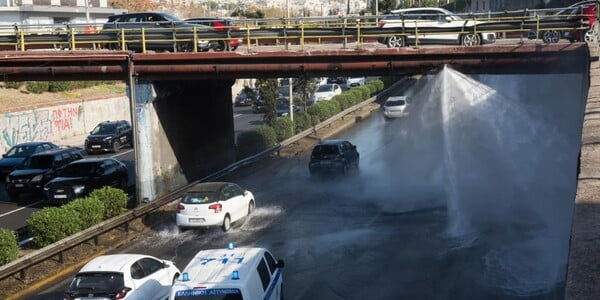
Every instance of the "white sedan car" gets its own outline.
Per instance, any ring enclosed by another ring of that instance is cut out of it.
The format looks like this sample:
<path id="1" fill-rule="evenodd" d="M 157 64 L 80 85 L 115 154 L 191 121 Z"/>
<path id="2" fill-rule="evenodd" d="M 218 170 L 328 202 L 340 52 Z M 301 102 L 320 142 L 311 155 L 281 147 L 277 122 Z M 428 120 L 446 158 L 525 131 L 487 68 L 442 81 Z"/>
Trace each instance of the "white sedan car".
<path id="1" fill-rule="evenodd" d="M 384 104 L 383 108 L 384 116 L 387 118 L 393 118 L 400 117 L 406 114 L 406 108 L 411 99 L 407 96 L 392 96 L 387 99 Z"/>
<path id="2" fill-rule="evenodd" d="M 135 254 L 117 254 L 111 255 L 98 256 L 86 264 L 75 276 L 71 283 L 69 288 L 64 294 L 64 298 L 68 300 L 83 299 L 142 299 L 146 300 L 155 299 L 164 299 L 168 297 L 173 283 L 179 276 L 181 272 L 171 261 L 163 260 L 147 255 Z"/>
<path id="3" fill-rule="evenodd" d="M 364 77 L 348 77 L 346 81 L 346 85 L 348 89 L 352 88 L 353 87 L 365 85 L 366 81 L 366 78 Z"/>
<path id="4" fill-rule="evenodd" d="M 255 207 L 255 202 L 253 194 L 249 191 L 243 189 L 235 183 L 221 182 L 208 182 L 206 183 L 199 183 L 191 187 L 182 197 L 177 207 L 176 223 L 179 228 L 203 227 L 212 226 L 220 226 L 224 231 L 228 231 L 233 223 L 252 213 Z"/>
<path id="5" fill-rule="evenodd" d="M 467 46 L 475 46 L 487 43 L 492 43 L 496 41 L 496 36 L 494 32 L 472 32 L 468 30 L 483 23 L 482 21 L 466 20 L 447 10 L 442 8 L 430 7 L 425 8 L 411 8 L 395 10 L 391 11 L 392 15 L 383 18 L 379 24 L 379 28 L 398 28 L 398 27 L 416 31 L 416 34 L 396 35 L 387 36 L 378 38 L 379 42 L 384 44 L 391 48 L 398 47 L 404 47 L 417 41 L 420 44 L 455 44 Z M 431 32 L 432 28 L 436 32 Z"/>
<path id="6" fill-rule="evenodd" d="M 342 93 L 342 88 L 337 84 L 324 84 L 318 86 L 311 100 L 312 100 L 313 103 L 324 100 L 329 100 L 333 97 Z"/>

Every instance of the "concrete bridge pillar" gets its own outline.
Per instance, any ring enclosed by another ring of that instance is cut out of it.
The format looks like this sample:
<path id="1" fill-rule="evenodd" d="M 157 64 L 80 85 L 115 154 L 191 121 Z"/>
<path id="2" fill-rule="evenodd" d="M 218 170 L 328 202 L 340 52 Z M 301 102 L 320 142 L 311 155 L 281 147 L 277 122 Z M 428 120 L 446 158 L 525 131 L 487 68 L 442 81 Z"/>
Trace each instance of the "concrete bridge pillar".
<path id="1" fill-rule="evenodd" d="M 235 161 L 235 147 L 231 90 L 234 80 L 184 80 L 180 81 L 166 80 L 164 81 L 139 81 L 134 84 L 134 92 L 130 93 L 135 99 L 134 127 L 136 131 L 136 181 L 139 201 L 151 201 L 157 197 L 219 170 Z"/>

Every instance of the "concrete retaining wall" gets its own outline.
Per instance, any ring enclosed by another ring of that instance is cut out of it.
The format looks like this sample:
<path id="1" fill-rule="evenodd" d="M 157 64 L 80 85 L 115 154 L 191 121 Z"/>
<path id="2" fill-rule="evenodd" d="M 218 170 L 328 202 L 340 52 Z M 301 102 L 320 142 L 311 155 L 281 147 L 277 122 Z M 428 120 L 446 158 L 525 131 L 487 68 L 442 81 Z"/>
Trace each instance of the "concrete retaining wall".
<path id="1" fill-rule="evenodd" d="M 129 100 L 125 95 L 120 97 L 89 100 L 76 100 L 63 103 L 59 105 L 38 107 L 21 111 L 1 113 L 0 118 L 0 155 L 6 152 L 13 146 L 20 143 L 32 141 L 50 141 L 58 143 L 63 139 L 78 135 L 82 135 L 92 130 L 99 122 L 107 120 L 130 120 L 130 113 Z M 83 139 L 79 145 L 83 145 Z"/>

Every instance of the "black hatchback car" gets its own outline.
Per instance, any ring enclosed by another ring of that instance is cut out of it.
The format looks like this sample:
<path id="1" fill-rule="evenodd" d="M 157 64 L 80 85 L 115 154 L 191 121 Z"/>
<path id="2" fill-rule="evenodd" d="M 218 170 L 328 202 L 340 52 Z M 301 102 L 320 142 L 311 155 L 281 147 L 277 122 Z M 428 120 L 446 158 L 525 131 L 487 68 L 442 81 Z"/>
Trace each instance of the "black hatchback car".
<path id="1" fill-rule="evenodd" d="M 0 160 L 0 179 L 4 180 L 7 175 L 19 164 L 28 157 L 36 153 L 41 152 L 47 150 L 58 148 L 58 146 L 52 143 L 48 142 L 28 142 L 26 143 L 18 144 L 12 147 L 4 154 Z"/>
<path id="2" fill-rule="evenodd" d="M 309 164 L 309 170 L 311 175 L 328 172 L 345 173 L 352 169 L 357 169 L 359 165 L 359 154 L 354 144 L 344 140 L 324 140 L 319 143 L 313 148 Z"/>
<path id="3" fill-rule="evenodd" d="M 119 188 L 126 190 L 128 183 L 128 171 L 126 166 L 121 162 L 112 158 L 86 158 L 68 164 L 62 171 L 60 175 L 49 182 L 44 187 L 44 193 L 47 203 L 52 204 L 64 204 L 74 199 L 84 197 L 92 191 L 107 186 Z"/>
<path id="4" fill-rule="evenodd" d="M 129 122 L 124 120 L 118 121 L 106 121 L 99 124 L 91 131 L 89 136 L 85 140 L 85 149 L 87 153 L 91 154 L 103 152 L 117 152 L 122 146 L 126 145 L 133 146 L 133 131 Z"/>
<path id="5" fill-rule="evenodd" d="M 55 177 L 59 175 L 60 171 L 69 163 L 83 158 L 80 148 L 70 147 L 68 148 L 58 148 L 37 153 L 27 158 L 14 169 L 8 176 L 6 180 L 6 189 L 11 200 L 17 200 L 19 195 L 27 193 L 38 194 L 42 193 L 44 185 Z"/>

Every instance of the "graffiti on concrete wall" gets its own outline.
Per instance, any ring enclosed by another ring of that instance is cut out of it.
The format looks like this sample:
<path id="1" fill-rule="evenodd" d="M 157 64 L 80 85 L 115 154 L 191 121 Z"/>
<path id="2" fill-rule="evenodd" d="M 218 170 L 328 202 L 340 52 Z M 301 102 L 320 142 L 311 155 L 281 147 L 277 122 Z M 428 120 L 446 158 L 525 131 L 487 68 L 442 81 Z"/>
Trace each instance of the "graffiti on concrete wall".
<path id="1" fill-rule="evenodd" d="M 47 109 L 32 110 L 14 113 L 7 113 L 0 117 L 1 130 L 0 145 L 0 153 L 5 152 L 13 146 L 20 143 L 32 141 L 48 141 L 55 135 L 63 131 L 73 130 L 74 122 L 78 120 L 81 114 L 82 107 L 80 106 L 60 107 L 55 107 Z"/>

